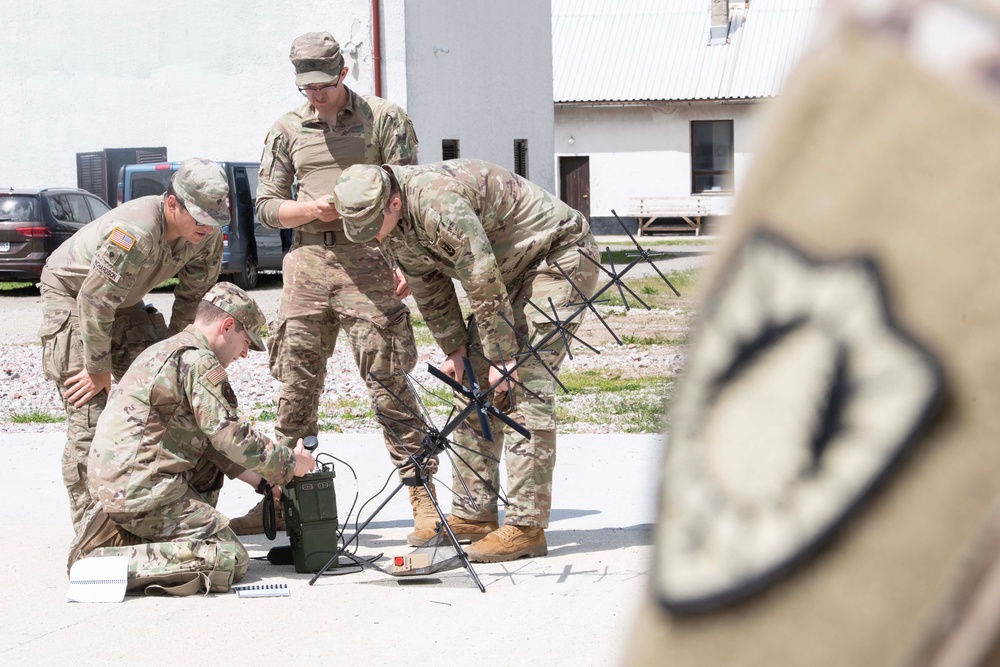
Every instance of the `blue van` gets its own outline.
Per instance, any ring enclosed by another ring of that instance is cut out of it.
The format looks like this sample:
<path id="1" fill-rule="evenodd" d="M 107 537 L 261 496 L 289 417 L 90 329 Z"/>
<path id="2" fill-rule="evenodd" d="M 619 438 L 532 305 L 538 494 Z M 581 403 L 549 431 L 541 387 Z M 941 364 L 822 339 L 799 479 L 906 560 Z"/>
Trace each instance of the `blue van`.
<path id="1" fill-rule="evenodd" d="M 291 246 L 291 230 L 276 230 L 261 225 L 254 212 L 254 204 L 258 181 L 259 163 L 218 162 L 227 175 L 230 188 L 229 205 L 232 223 L 223 227 L 223 257 L 221 274 L 243 289 L 254 289 L 258 281 L 258 271 L 280 271 L 284 254 Z M 165 193 L 173 174 L 181 164 L 177 162 L 124 165 L 119 172 L 117 195 L 118 204 L 140 197 Z"/>

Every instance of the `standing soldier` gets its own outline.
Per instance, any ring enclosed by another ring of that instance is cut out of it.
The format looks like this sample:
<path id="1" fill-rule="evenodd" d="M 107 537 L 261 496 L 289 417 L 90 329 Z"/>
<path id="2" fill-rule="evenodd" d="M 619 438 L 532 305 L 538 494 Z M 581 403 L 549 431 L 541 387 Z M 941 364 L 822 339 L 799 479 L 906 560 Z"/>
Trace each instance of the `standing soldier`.
<path id="1" fill-rule="evenodd" d="M 299 442 L 295 450 L 278 446 L 237 415 L 238 403 L 225 370 L 234 359 L 246 357 L 249 349 L 264 351 L 260 332 L 266 320 L 255 302 L 235 285 L 218 282 L 199 303 L 193 325 L 142 353 L 117 385 L 98 424 L 87 471 L 90 490 L 96 501 L 70 551 L 69 565 L 82 556 L 125 556 L 129 559 L 128 588 L 133 591 L 154 585 L 171 594 L 184 595 L 201 591 L 224 592 L 245 574 L 250 557 L 215 507 L 225 476 L 237 477 L 263 491 L 262 477 L 277 486 L 312 471 L 315 461 Z"/>
<path id="2" fill-rule="evenodd" d="M 336 40 L 328 33 L 306 33 L 293 41 L 289 55 L 296 72 L 295 82 L 307 103 L 279 118 L 268 134 L 262 159 L 256 209 L 260 221 L 271 228 L 294 228 L 294 242 L 283 263 L 284 288 L 277 323 L 269 344 L 271 373 L 282 383 L 275 428 L 279 441 L 287 445 L 317 432 L 318 405 L 326 374 L 326 365 L 342 328 L 348 336 L 361 375 L 373 391 L 378 413 L 387 419 L 383 425 L 386 445 L 404 483 L 416 480 L 408 456 L 419 448 L 423 434 L 419 420 L 391 396 L 395 393 L 414 411 L 417 405 L 404 375 L 416 364 L 416 350 L 407 307 L 400 301 L 410 291 L 376 246 L 350 244 L 331 200 L 334 185 L 343 170 L 354 164 L 415 164 L 417 159 L 417 138 L 402 108 L 378 97 L 357 95 L 342 83 L 348 71 Z M 423 540 L 432 535 L 438 516 L 423 487 L 409 486 L 416 530 L 409 538 Z M 238 535 L 262 532 L 262 504 L 232 524 Z M 297 200 L 292 199 L 292 184 L 297 181 Z M 432 460 L 427 471 L 433 474 L 437 461 Z M 381 383 L 368 380 L 372 373 Z"/>
<path id="3" fill-rule="evenodd" d="M 87 459 L 97 421 L 107 402 L 112 376 L 119 380 L 134 359 L 147 347 L 192 323 L 198 302 L 218 278 L 223 247 L 218 227 L 229 223 L 227 179 L 219 166 L 209 160 L 189 159 L 182 163 L 165 194 L 140 198 L 118 207 L 83 227 L 50 256 L 41 275 L 43 368 L 47 376 L 58 384 L 67 414 L 67 441 L 62 460 L 64 481 L 68 490 L 74 531 L 79 530 L 81 520 L 92 503 L 86 484 Z M 169 330 L 161 314 L 142 300 L 154 286 L 175 275 L 178 279 Z"/>
<path id="4" fill-rule="evenodd" d="M 459 159 L 426 166 L 355 166 L 344 172 L 334 191 L 346 234 L 355 242 L 382 241 L 407 276 L 422 315 L 447 358 L 440 369 L 461 383 L 463 374 L 462 358 L 474 347 L 498 366 L 511 360 L 520 347 L 510 321 L 532 345 L 551 332 L 554 326 L 544 315 L 525 311 L 526 299 L 546 304 L 550 298 L 561 318 L 573 311 L 581 294 L 592 295 L 597 279 L 597 248 L 585 217 L 537 186 L 499 166 L 477 160 Z M 504 434 L 498 422 L 494 427 L 495 442 L 482 443 L 464 428 L 456 431 L 456 443 L 480 453 L 462 456 L 470 465 L 455 472 L 454 488 L 470 488 L 472 499 L 455 494 L 449 523 L 459 539 L 477 539 L 467 551 L 471 561 L 498 562 L 547 554 L 544 528 L 548 527 L 556 442 L 555 381 L 543 365 L 533 358 L 512 374 L 541 399 L 526 400 L 519 388 L 515 393 L 520 414 L 532 435 L 528 441 L 517 435 L 507 446 L 508 500 L 504 525 L 499 527 L 495 492 Z M 477 377 L 496 385 L 503 375 L 478 354 L 472 360 Z M 467 329 L 452 281 L 459 280 L 468 296 L 473 313 Z M 555 340 L 544 365 L 556 374 L 566 351 Z M 511 402 L 508 395 L 493 399 L 499 405 Z M 566 329 L 574 332 L 580 323 L 575 319 Z"/>

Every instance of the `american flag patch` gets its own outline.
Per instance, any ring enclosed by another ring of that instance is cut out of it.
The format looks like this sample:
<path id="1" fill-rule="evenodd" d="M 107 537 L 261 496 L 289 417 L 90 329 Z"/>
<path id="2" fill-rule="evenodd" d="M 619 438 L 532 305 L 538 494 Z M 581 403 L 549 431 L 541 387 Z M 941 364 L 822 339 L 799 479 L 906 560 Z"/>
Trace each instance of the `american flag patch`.
<path id="1" fill-rule="evenodd" d="M 221 365 L 214 368 L 205 375 L 206 380 L 210 382 L 213 385 L 217 385 L 227 379 L 227 374 L 224 368 Z"/>
<path id="2" fill-rule="evenodd" d="M 135 238 L 125 232 L 116 226 L 109 237 L 109 241 L 127 251 L 131 250 L 135 242 Z"/>

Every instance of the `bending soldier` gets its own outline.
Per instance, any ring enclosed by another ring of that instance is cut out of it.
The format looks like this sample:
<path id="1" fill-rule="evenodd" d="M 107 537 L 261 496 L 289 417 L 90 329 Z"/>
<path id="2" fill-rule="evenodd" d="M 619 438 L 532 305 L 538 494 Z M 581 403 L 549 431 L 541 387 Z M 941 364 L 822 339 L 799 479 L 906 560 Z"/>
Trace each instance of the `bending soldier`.
<path id="1" fill-rule="evenodd" d="M 334 191 L 346 234 L 355 242 L 382 241 L 407 276 L 420 311 L 447 358 L 440 369 L 461 383 L 464 358 L 474 346 L 483 354 L 471 356 L 476 377 L 493 385 L 503 379 L 500 371 L 486 362 L 483 355 L 499 366 L 501 359 L 509 363 L 520 346 L 509 321 L 533 344 L 552 331 L 553 325 L 541 314 L 526 310 L 526 298 L 546 306 L 549 298 L 563 317 L 580 298 L 573 285 L 586 295 L 593 294 L 597 277 L 596 265 L 580 256 L 582 252 L 597 261 L 597 248 L 585 217 L 537 186 L 499 166 L 478 160 L 459 159 L 426 166 L 354 166 L 344 172 Z M 475 539 L 467 553 L 474 562 L 497 562 L 547 554 L 544 528 L 548 527 L 556 443 L 555 382 L 543 366 L 534 359 L 521 365 L 514 375 L 542 400 L 526 400 L 521 389 L 515 390 L 519 415 L 533 435 L 528 441 L 513 433 L 507 446 L 508 498 L 504 525 L 499 527 L 495 492 L 504 437 L 501 423 L 492 424 L 495 442 L 487 443 L 472 435 L 478 424 L 456 431 L 456 442 L 482 454 L 465 456 L 470 466 L 456 466 L 454 489 L 470 488 L 472 500 L 455 493 L 449 523 L 459 539 Z M 452 279 L 457 279 L 466 291 L 473 313 L 466 328 Z M 544 363 L 556 374 L 566 352 L 556 338 Z M 580 323 L 577 319 L 566 328 L 574 332 Z M 493 403 L 504 404 L 504 397 L 497 396 Z M 571 278 L 570 285 L 557 266 Z"/>
<path id="2" fill-rule="evenodd" d="M 67 441 L 62 460 L 63 474 L 69 497 L 74 532 L 92 503 L 86 484 L 87 457 L 97 422 L 106 404 L 112 376 L 119 380 L 135 358 L 149 345 L 180 331 L 192 322 L 200 299 L 218 278 L 222 255 L 222 242 L 218 227 L 230 221 L 226 199 L 230 189 L 222 169 L 209 160 L 184 160 L 164 195 L 143 197 L 121 205 L 85 226 L 51 254 L 41 275 L 43 368 L 47 376 L 58 384 L 67 414 Z M 156 309 L 143 303 L 144 296 L 155 286 L 172 277 L 178 277 L 169 329 Z"/>
<path id="3" fill-rule="evenodd" d="M 348 71 L 338 44 L 329 33 L 307 33 L 293 41 L 290 57 L 296 72 L 295 83 L 307 100 L 301 107 L 282 116 L 270 130 L 262 158 L 256 208 L 261 223 L 273 228 L 294 228 L 294 242 L 283 263 L 283 293 L 277 321 L 269 345 L 271 372 L 282 384 L 277 410 L 275 432 L 280 442 L 287 445 L 318 431 L 318 409 L 326 374 L 326 366 L 342 329 L 348 337 L 360 373 L 373 392 L 378 414 L 384 417 L 385 444 L 404 482 L 414 479 L 413 467 L 407 468 L 410 453 L 418 450 L 423 435 L 419 421 L 393 398 L 393 393 L 415 409 L 415 401 L 404 375 L 416 364 L 416 350 L 407 307 L 400 301 L 409 291 L 376 246 L 349 244 L 330 198 L 336 181 L 343 169 L 355 164 L 415 164 L 417 159 L 417 139 L 406 113 L 395 104 L 373 96 L 361 97 L 343 84 Z M 411 539 L 431 537 L 438 517 L 423 487 L 409 487 L 416 529 Z M 260 533 L 262 529 L 260 505 L 233 523 L 236 534 Z M 292 184 L 298 181 L 297 200 L 292 200 Z M 436 458 L 427 464 L 429 474 L 436 470 Z M 372 373 L 380 382 L 369 380 Z"/>
<path id="4" fill-rule="evenodd" d="M 274 443 L 237 415 L 237 400 L 224 369 L 235 359 L 247 356 L 248 349 L 265 350 L 259 333 L 266 320 L 255 302 L 236 286 L 219 282 L 200 302 L 193 325 L 144 351 L 115 388 L 99 421 L 87 468 L 89 490 L 97 501 L 72 547 L 69 564 L 86 555 L 129 557 L 129 591 L 156 585 L 173 594 L 188 594 L 202 590 L 224 592 L 247 572 L 248 554 L 228 525 L 229 520 L 214 508 L 226 474 L 262 489 L 261 478 L 277 486 L 312 470 L 315 459 L 299 445 L 293 450 Z"/>

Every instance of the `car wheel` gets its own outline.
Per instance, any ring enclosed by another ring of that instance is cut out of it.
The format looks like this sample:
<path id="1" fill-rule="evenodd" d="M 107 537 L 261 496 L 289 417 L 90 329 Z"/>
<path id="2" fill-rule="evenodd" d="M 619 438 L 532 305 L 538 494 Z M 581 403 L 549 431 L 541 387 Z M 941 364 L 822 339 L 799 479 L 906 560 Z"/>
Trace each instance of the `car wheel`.
<path id="1" fill-rule="evenodd" d="M 233 275 L 233 281 L 236 285 L 245 290 L 251 290 L 256 288 L 258 281 L 258 273 L 256 259 L 248 252 L 246 255 L 246 259 L 243 271 Z"/>

